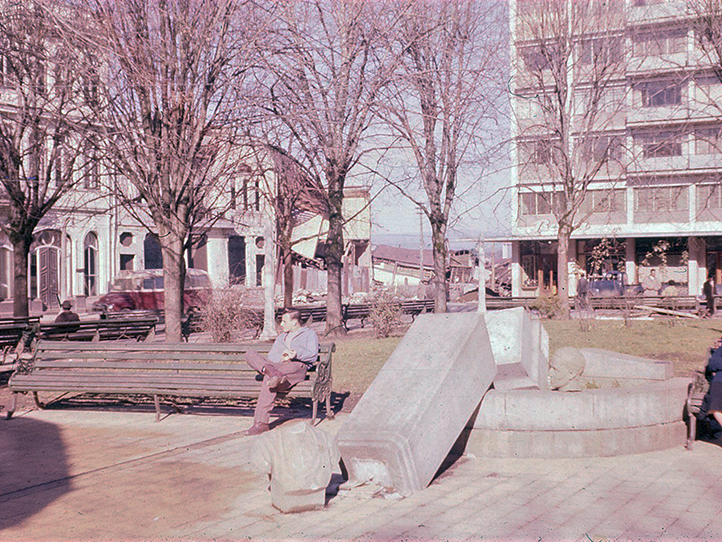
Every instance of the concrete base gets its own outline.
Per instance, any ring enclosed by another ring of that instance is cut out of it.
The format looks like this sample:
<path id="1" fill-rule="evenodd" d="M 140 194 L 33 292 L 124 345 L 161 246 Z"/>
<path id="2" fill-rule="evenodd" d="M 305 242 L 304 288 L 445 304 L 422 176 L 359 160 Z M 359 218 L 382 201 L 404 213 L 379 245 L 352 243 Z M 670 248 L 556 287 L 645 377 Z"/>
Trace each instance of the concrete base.
<path id="1" fill-rule="evenodd" d="M 684 445 L 686 437 L 686 425 L 682 420 L 671 423 L 649 426 L 577 431 L 572 430 L 550 431 L 500 431 L 484 429 L 474 429 L 470 432 L 465 451 L 478 457 L 493 458 L 542 458 L 546 459 L 617 456 L 661 450 Z"/>
<path id="2" fill-rule="evenodd" d="M 668 380 L 629 388 L 593 389 L 576 392 L 561 392 L 537 390 L 491 390 L 486 394 L 470 432 L 466 451 L 484 457 L 529 457 L 552 458 L 602 456 L 636 453 L 663 449 L 683 444 L 685 440 L 685 426 L 682 415 L 689 379 L 674 378 Z"/>

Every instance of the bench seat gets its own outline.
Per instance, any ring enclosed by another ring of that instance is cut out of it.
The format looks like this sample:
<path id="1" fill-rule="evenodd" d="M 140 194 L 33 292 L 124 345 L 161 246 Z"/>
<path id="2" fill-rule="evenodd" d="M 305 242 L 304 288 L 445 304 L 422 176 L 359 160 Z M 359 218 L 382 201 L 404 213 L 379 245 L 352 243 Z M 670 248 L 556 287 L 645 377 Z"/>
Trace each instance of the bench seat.
<path id="1" fill-rule="evenodd" d="M 259 397 L 263 378 L 245 363 L 245 352 L 250 349 L 266 354 L 271 345 L 131 343 L 120 344 L 74 343 L 41 340 L 37 344 L 32 357 L 19 365 L 9 381 L 9 388 L 13 393 L 13 404 L 7 414 L 8 420 L 16 409 L 16 394 L 32 392 L 39 407 L 44 407 L 38 396 L 40 392 L 59 394 L 80 393 L 146 395 L 155 398 L 156 420 L 160 419 L 159 397 L 207 397 L 222 398 Z M 318 402 L 326 402 L 327 417 L 333 417 L 330 404 L 331 388 L 331 360 L 335 344 L 321 346 L 317 362 L 308 372 L 305 380 L 294 386 L 286 395 L 312 399 L 312 422 L 316 421 Z"/>

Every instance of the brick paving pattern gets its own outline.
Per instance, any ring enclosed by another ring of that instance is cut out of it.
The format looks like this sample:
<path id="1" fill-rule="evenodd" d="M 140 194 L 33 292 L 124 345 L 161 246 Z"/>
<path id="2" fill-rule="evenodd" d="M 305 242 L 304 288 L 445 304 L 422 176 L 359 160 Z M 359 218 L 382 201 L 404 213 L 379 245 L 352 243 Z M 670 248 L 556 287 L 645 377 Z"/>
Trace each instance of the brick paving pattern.
<path id="1" fill-rule="evenodd" d="M 722 449 L 713 443 L 697 442 L 691 452 L 680 447 L 652 453 L 605 458 L 546 460 L 461 458 L 426 489 L 402 500 L 366 485 L 331 496 L 325 510 L 285 515 L 272 508 L 266 477 L 253 471 L 248 459 L 252 439 L 241 434 L 252 422 L 247 416 L 199 412 L 171 415 L 154 424 L 152 409 L 134 411 L 57 409 L 22 413 L 10 421 L 0 420 L 0 540 L 207 540 L 240 539 L 263 540 L 548 540 L 722 540 L 722 471 L 719 467 Z M 346 416 L 342 414 L 335 421 L 323 421 L 319 427 L 334 434 Z"/>

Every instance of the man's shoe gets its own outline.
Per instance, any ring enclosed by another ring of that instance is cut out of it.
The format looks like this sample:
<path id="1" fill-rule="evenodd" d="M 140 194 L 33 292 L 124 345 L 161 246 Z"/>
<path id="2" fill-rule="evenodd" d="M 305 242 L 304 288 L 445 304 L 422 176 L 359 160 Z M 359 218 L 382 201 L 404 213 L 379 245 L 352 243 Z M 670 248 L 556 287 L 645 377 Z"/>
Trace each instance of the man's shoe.
<path id="1" fill-rule="evenodd" d="M 270 428 L 268 423 L 255 422 L 252 427 L 245 431 L 244 434 L 247 436 L 253 436 L 261 434 L 265 432 L 269 431 Z"/>

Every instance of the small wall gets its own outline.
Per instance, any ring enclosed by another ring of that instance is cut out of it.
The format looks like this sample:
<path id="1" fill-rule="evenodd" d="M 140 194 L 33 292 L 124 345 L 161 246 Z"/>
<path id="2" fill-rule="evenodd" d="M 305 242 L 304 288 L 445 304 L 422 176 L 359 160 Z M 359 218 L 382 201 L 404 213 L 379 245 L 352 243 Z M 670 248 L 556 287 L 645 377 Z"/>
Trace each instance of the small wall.
<path id="1" fill-rule="evenodd" d="M 481 457 L 517 457 L 554 458 L 608 456 L 653 451 L 684 444 L 686 431 L 682 416 L 689 380 L 683 377 L 638 386 L 610 389 L 592 389 L 575 392 L 560 392 L 540 390 L 490 390 L 484 397 L 477 418 L 467 429 L 470 433 L 466 451 Z"/>

